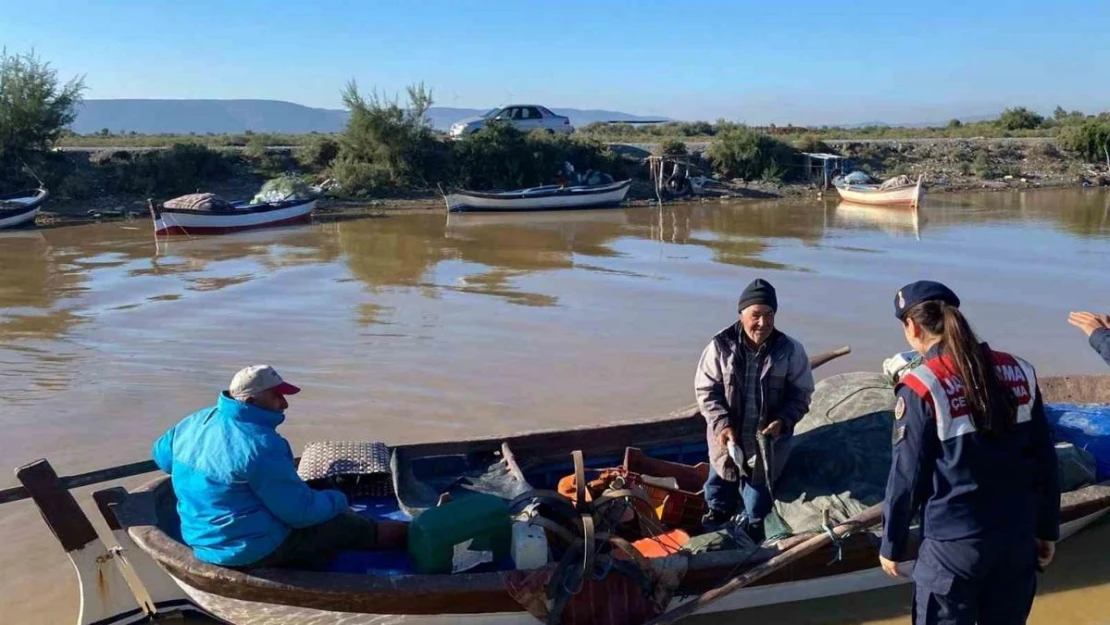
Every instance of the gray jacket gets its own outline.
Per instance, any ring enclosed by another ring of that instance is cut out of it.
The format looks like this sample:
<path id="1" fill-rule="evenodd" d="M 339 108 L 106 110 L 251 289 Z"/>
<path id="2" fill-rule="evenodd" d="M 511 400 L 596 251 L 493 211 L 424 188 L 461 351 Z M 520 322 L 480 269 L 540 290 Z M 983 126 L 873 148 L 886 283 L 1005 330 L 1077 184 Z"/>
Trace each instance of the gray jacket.
<path id="1" fill-rule="evenodd" d="M 737 481 L 739 477 L 738 466 L 729 458 L 727 449 L 717 444 L 717 436 L 728 424 L 739 430 L 743 407 L 741 390 L 744 368 L 740 325 L 736 323 L 718 333 L 704 350 L 695 375 L 695 392 L 700 412 L 706 420 L 710 462 L 718 475 L 729 481 Z M 783 420 L 782 434 L 773 441 L 771 466 L 767 467 L 770 481 L 775 480 L 785 461 L 795 426 L 808 411 L 814 387 L 814 382 L 808 357 L 801 343 L 775 329 L 768 341 L 768 347 L 761 372 L 762 411 L 758 418 L 762 428 L 776 420 Z"/>

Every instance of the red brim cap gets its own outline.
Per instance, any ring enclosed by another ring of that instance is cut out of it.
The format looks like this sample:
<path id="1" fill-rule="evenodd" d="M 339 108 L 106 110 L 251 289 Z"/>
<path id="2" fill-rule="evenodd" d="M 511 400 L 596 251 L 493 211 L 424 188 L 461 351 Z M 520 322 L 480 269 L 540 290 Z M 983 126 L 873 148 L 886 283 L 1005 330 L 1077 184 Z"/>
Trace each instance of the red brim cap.
<path id="1" fill-rule="evenodd" d="M 276 386 L 271 389 L 279 394 L 284 395 L 294 395 L 300 392 L 300 388 L 286 382 L 282 382 L 282 383 Z"/>

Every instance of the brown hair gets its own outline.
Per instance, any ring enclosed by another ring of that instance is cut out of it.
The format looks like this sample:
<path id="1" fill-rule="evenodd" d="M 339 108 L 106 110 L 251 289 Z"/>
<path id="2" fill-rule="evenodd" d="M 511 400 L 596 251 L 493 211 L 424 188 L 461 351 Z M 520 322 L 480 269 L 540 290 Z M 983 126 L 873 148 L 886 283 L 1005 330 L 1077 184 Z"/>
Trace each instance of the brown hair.
<path id="1" fill-rule="evenodd" d="M 942 338 L 943 351 L 950 359 L 961 379 L 971 418 L 977 430 L 992 435 L 1002 434 L 1016 421 L 1017 409 L 1017 400 L 1011 389 L 1001 381 L 989 350 L 983 346 L 966 319 L 958 308 L 936 299 L 916 304 L 907 311 L 905 317 L 911 318 L 926 331 Z"/>

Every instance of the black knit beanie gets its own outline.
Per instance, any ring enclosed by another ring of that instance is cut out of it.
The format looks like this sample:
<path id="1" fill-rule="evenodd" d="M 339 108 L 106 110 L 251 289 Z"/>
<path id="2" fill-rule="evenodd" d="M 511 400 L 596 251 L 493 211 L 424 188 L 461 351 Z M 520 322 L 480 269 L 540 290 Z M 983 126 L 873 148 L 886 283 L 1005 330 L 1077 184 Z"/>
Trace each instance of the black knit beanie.
<path id="1" fill-rule="evenodd" d="M 775 289 L 770 283 L 762 279 L 755 279 L 744 290 L 739 298 L 738 307 L 738 312 L 742 312 L 748 306 L 761 304 L 770 306 L 773 311 L 777 312 L 777 297 Z"/>

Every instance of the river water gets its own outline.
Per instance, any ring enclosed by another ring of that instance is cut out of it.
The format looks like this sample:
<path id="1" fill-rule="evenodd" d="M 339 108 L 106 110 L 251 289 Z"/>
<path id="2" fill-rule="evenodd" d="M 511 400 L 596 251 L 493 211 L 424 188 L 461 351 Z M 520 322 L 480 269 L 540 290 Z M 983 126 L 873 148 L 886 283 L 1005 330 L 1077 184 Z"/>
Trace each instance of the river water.
<path id="1" fill-rule="evenodd" d="M 755 276 L 770 280 L 779 290 L 778 327 L 804 342 L 811 354 L 848 343 L 854 352 L 818 370 L 818 377 L 848 370 L 878 370 L 883 358 L 906 348 L 891 309 L 895 290 L 916 278 L 940 279 L 954 288 L 980 334 L 994 345 L 1030 358 L 1042 375 L 1102 372 L 1104 366 L 1066 316 L 1073 309 L 1110 310 L 1106 287 L 1110 261 L 1110 194 L 1077 190 L 931 196 L 919 212 L 851 206 L 829 201 L 720 203 L 557 214 L 447 216 L 441 211 L 324 223 L 293 228 L 155 243 L 147 221 L 0 233 L 0 454 L 9 468 L 46 456 L 63 475 L 147 458 L 152 440 L 187 413 L 212 403 L 239 367 L 268 361 L 305 392 L 295 397 L 282 430 L 297 451 L 314 439 L 440 440 L 659 415 L 692 402 L 693 368 L 704 345 L 717 330 L 733 322 L 738 292 Z M 70 623 L 78 603 L 71 568 L 30 503 L 0 507 L 0 623 Z M 1110 547 L 1110 525 L 1105 524 L 1063 546 L 1059 562 L 1046 576 L 1033 622 L 1096 623 L 1110 603 L 1110 559 L 1092 556 Z M 908 586 L 864 595 L 803 603 L 767 611 L 777 622 L 907 622 Z M 75 491 L 86 505 L 92 488 Z"/>

